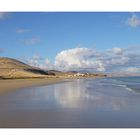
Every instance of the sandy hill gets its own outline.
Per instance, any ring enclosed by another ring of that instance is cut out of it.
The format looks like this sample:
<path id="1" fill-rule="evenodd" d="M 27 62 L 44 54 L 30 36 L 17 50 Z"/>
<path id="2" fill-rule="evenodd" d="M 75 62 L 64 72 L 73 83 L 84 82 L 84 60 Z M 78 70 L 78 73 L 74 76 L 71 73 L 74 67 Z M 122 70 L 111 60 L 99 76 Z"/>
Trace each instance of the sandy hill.
<path id="1" fill-rule="evenodd" d="M 58 76 L 64 76 L 73 75 L 77 73 L 76 71 L 66 71 L 66 72 L 55 70 L 48 70 L 50 71 L 46 71 L 50 74 L 54 74 Z"/>
<path id="2" fill-rule="evenodd" d="M 32 78 L 43 77 L 49 74 L 43 70 L 42 70 L 38 68 L 33 67 L 22 62 L 18 61 L 19 60 L 9 58 L 1 57 L 0 60 L 0 78 Z"/>
<path id="3" fill-rule="evenodd" d="M 53 75 L 58 75 L 62 73 L 61 71 L 55 70 L 48 70 L 47 73 Z"/>

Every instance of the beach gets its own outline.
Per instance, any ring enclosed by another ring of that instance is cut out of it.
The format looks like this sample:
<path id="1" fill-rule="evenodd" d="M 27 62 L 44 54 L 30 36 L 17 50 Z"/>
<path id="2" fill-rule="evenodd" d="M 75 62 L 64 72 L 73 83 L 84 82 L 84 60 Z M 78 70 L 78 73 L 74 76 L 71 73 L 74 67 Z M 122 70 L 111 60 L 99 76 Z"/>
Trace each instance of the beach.
<path id="1" fill-rule="evenodd" d="M 27 78 L 21 79 L 23 78 L 19 79 L 4 79 L 6 80 L 1 79 L 0 82 L 0 95 L 4 93 L 19 89 L 24 88 L 36 86 L 40 86 L 58 83 L 61 82 L 77 79 L 90 79 L 101 78 L 104 76 L 96 76 L 84 77 L 80 76 L 76 77 L 60 76 L 59 77 L 55 76 L 50 76 L 52 77 L 43 78 L 45 77 L 41 78 Z"/>
<path id="2" fill-rule="evenodd" d="M 4 80 L 1 82 L 0 87 L 3 91 L 0 97 L 0 127 L 3 128 L 131 128 L 140 128 L 140 96 L 139 92 L 140 78 L 138 77 L 123 77 L 121 78 L 107 78 L 67 79 L 44 79 Z M 7 90 L 7 94 L 3 92 Z M 16 86 L 18 86 L 18 90 Z"/>
<path id="3" fill-rule="evenodd" d="M 64 81 L 64 79 L 60 78 L 37 78 L 31 79 L 32 78 L 28 79 L 14 79 L 0 80 L 0 95 L 4 94 L 8 92 L 23 88 L 31 87 L 36 86 L 40 86 L 52 84 Z"/>

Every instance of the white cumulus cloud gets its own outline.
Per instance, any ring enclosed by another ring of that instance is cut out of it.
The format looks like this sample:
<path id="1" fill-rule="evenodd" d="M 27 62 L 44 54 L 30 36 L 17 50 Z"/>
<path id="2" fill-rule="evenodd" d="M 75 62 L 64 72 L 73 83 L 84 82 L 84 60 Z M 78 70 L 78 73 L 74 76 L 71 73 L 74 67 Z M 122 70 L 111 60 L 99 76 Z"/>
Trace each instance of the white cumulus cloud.
<path id="1" fill-rule="evenodd" d="M 120 69 L 126 69 L 138 67 L 140 66 L 140 55 L 139 55 L 134 52 L 129 53 L 128 54 L 127 49 L 123 49 L 118 47 L 116 48 L 116 47 L 109 50 L 109 51 L 107 50 L 103 52 L 95 50 L 96 49 L 86 48 L 75 48 L 67 50 L 61 51 L 63 52 L 58 53 L 55 59 L 55 64 L 56 68 L 59 68 L 63 70 L 88 70 L 101 72 L 105 71 L 107 72 L 116 71 Z"/>
<path id="2" fill-rule="evenodd" d="M 55 69 L 55 67 L 54 66 L 48 58 L 47 58 L 43 60 L 43 63 L 39 64 L 39 67 L 43 69 L 50 70 Z"/>
<path id="3" fill-rule="evenodd" d="M 57 67 L 68 70 L 71 69 L 93 69 L 99 71 L 103 71 L 105 70 L 105 66 L 104 65 L 101 61 L 97 59 L 100 55 L 100 53 L 98 53 L 95 49 L 85 48 L 75 48 L 73 49 L 65 50 L 61 52 L 58 54 L 57 55 L 55 59 L 55 63 L 56 67 Z"/>
<path id="4" fill-rule="evenodd" d="M 32 66 L 41 68 L 42 69 L 49 70 L 54 69 L 54 65 L 51 63 L 49 59 L 40 57 L 39 55 L 34 55 L 33 57 L 29 58 L 27 59 L 29 60 L 26 60 L 27 63 Z"/>
<path id="5" fill-rule="evenodd" d="M 121 48 L 116 47 L 110 50 L 112 51 L 112 52 L 118 55 L 122 55 L 123 53 L 123 49 Z"/>
<path id="6" fill-rule="evenodd" d="M 72 49 L 64 50 L 57 54 L 55 58 L 55 62 L 53 63 L 48 59 L 47 58 L 43 58 L 38 55 L 33 56 L 32 58 L 28 59 L 28 64 L 48 70 L 52 69 L 68 71 L 71 70 L 79 70 L 97 72 L 120 72 L 120 71 L 133 73 L 134 72 L 140 73 L 140 55 L 136 53 L 131 51 L 131 52 L 126 49 L 118 48 L 113 48 L 109 50 L 103 51 L 97 51 L 96 49 L 90 48 L 74 48 Z"/>
<path id="7" fill-rule="evenodd" d="M 127 24 L 132 27 L 136 27 L 140 26 L 140 19 L 134 12 L 131 17 L 127 19 L 126 24 Z"/>

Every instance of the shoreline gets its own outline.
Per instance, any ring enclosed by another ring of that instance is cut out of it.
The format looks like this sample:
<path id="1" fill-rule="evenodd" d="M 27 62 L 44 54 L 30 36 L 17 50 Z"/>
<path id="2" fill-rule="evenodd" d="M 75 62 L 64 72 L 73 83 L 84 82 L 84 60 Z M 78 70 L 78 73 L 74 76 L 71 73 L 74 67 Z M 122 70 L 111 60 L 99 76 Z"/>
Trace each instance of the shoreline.
<path id="1" fill-rule="evenodd" d="M 65 82 L 66 79 L 60 78 L 47 78 L 39 79 L 35 78 L 37 79 L 14 79 L 0 80 L 0 95 L 2 95 L 11 91 L 13 91 L 24 88 L 39 86 L 43 86 L 53 84 L 64 82 Z"/>
<path id="2" fill-rule="evenodd" d="M 65 81 L 67 80 L 82 79 L 93 78 L 91 79 L 102 78 L 104 77 L 80 77 L 74 78 L 70 77 L 72 78 L 68 77 L 70 78 L 66 77 L 52 77 L 50 78 L 36 78 L 20 79 L 0 79 L 0 95 L 2 95 L 6 93 L 10 93 L 8 92 L 13 91 L 20 89 L 31 87 L 42 86 L 59 83 L 63 82 L 67 82 Z"/>

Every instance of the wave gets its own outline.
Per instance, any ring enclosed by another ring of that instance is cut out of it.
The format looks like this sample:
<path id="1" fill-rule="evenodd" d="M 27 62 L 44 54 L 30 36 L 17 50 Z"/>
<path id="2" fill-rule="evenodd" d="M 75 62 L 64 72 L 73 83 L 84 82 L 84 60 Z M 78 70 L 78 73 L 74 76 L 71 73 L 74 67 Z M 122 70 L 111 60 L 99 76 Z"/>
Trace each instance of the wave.
<path id="1" fill-rule="evenodd" d="M 117 84 L 110 84 L 114 86 L 122 87 L 129 91 L 134 92 L 134 90 L 126 85 L 122 84 L 123 85 Z"/>

